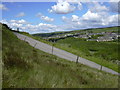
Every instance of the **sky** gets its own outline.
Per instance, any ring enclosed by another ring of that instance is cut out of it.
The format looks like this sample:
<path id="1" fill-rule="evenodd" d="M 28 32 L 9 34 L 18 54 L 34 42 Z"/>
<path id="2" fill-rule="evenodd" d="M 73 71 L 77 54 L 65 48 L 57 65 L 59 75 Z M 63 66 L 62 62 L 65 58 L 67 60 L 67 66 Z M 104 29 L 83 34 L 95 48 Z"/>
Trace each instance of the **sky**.
<path id="1" fill-rule="evenodd" d="M 60 1 L 56 2 L 4 2 L 0 4 L 0 11 L 2 11 L 2 17 L 0 20 L 1 23 L 5 23 L 6 24 L 11 28 L 15 30 L 18 28 L 22 31 L 29 32 L 30 34 L 37 33 L 45 33 L 61 31 L 79 30 L 81 29 L 94 28 L 105 27 L 118 26 L 118 21 L 119 11 L 118 3 L 116 2 L 71 2 L 63 1 Z"/>

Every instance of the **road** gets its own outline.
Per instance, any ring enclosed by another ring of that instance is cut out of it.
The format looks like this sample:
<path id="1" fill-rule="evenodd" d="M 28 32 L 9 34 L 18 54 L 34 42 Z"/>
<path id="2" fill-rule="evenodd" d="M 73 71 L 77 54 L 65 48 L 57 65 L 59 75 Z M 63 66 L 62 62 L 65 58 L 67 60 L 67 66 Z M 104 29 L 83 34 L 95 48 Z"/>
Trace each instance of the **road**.
<path id="1" fill-rule="evenodd" d="M 14 33 L 18 38 L 27 42 L 32 46 L 36 48 L 37 49 L 41 50 L 50 54 L 52 54 L 64 59 L 76 62 L 77 56 L 78 55 L 75 55 L 66 51 L 59 49 L 55 47 L 50 46 L 50 45 L 44 43 L 37 40 L 33 39 L 29 37 L 18 33 Z M 79 63 L 89 66 L 93 68 L 95 68 L 99 70 L 101 69 L 101 65 L 100 65 L 96 63 L 80 57 L 79 56 L 78 61 Z M 102 66 L 102 71 L 103 71 L 113 74 L 120 75 L 120 73 L 118 73 L 115 71 L 106 67 Z M 52 49 L 53 47 L 53 52 L 52 53 Z"/>

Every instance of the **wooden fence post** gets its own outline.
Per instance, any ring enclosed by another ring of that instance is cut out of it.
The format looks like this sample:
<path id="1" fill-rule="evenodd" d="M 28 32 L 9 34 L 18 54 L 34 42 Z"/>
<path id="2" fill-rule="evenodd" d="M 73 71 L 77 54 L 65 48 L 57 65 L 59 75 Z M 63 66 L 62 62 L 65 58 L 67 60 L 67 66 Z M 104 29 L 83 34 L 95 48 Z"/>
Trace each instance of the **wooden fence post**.
<path id="1" fill-rule="evenodd" d="M 76 63 L 78 63 L 79 56 L 77 56 Z"/>
<path id="2" fill-rule="evenodd" d="M 52 46 L 52 55 L 53 53 L 53 49 L 54 43 Z"/>
<path id="3" fill-rule="evenodd" d="M 34 49 L 37 44 L 36 42 L 34 46 Z"/>
<path id="4" fill-rule="evenodd" d="M 26 38 L 26 36 L 24 39 L 25 42 Z"/>
<path id="5" fill-rule="evenodd" d="M 100 70 L 102 70 L 102 66 L 101 64 Z"/>
<path id="6" fill-rule="evenodd" d="M 54 39 L 52 46 L 52 55 L 53 53 L 53 52 L 55 40 Z"/>

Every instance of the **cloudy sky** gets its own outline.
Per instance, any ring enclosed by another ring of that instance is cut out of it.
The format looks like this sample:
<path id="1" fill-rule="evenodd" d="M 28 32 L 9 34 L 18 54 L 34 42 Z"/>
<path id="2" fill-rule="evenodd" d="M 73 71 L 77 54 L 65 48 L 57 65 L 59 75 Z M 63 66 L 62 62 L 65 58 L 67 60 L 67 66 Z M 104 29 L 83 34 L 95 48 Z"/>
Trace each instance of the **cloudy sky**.
<path id="1" fill-rule="evenodd" d="M 0 4 L 0 9 L 2 12 L 2 19 L 0 19 L 0 23 L 1 22 L 6 24 L 13 29 L 20 28 L 21 31 L 25 31 L 31 33 L 43 33 L 59 31 L 63 31 L 76 30 L 90 28 L 106 27 L 113 26 L 118 26 L 118 17 L 119 13 L 118 8 L 118 3 L 116 2 L 72 2 L 60 1 L 58 2 L 4 2 Z"/>

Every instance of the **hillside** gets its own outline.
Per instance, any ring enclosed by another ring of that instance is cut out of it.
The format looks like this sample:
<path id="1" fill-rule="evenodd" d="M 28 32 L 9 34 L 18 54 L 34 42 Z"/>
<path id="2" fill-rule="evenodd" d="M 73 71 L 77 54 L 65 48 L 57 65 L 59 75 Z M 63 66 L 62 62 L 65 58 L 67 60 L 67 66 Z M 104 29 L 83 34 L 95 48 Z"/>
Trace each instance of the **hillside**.
<path id="1" fill-rule="evenodd" d="M 120 60 L 118 53 L 119 53 L 119 48 L 118 48 L 120 45 L 119 43 L 115 42 L 100 42 L 90 41 L 86 41 L 83 39 L 76 38 L 70 37 L 71 38 L 62 39 L 58 41 L 55 44 L 54 42 L 54 46 L 55 46 L 67 51 L 79 56 L 87 59 L 99 64 L 112 69 L 118 72 L 119 72 L 119 67 L 118 67 Z"/>
<path id="2" fill-rule="evenodd" d="M 107 73 L 88 67 L 81 64 L 77 64 L 73 62 L 62 59 L 52 55 L 46 53 L 36 49 L 32 47 L 27 43 L 18 39 L 17 38 L 6 26 L 3 26 L 2 29 L 2 45 L 3 63 L 4 63 L 2 67 L 3 67 L 3 88 L 117 88 L 118 86 L 118 76 Z M 0 27 L 2 26 L 0 23 Z"/>
<path id="3" fill-rule="evenodd" d="M 119 49 L 118 47 L 120 46 L 119 39 L 120 41 L 119 29 L 120 27 L 108 27 L 106 28 L 98 28 L 90 29 L 80 30 L 65 32 L 58 32 L 45 34 L 34 34 L 32 38 L 34 38 L 41 41 L 49 44 L 52 45 L 54 44 L 55 47 L 60 48 L 74 54 L 87 59 L 95 62 L 99 64 L 112 69 L 118 72 L 119 72 L 118 65 L 120 61 L 120 59 L 118 55 L 119 51 Z M 47 34 L 52 35 L 54 36 L 43 37 L 45 35 L 49 35 Z M 44 35 L 42 36 L 40 35 Z"/>
<path id="4" fill-rule="evenodd" d="M 70 34 L 81 33 L 82 32 L 83 33 L 90 32 L 94 33 L 107 32 L 113 32 L 111 31 L 116 32 L 118 32 L 118 28 L 120 28 L 119 26 L 117 27 L 116 25 L 115 27 L 111 27 L 101 28 L 93 28 L 81 30 L 67 31 L 59 32 L 45 33 L 41 33 L 33 34 L 33 36 L 47 37 L 50 37 L 58 35 Z"/>

